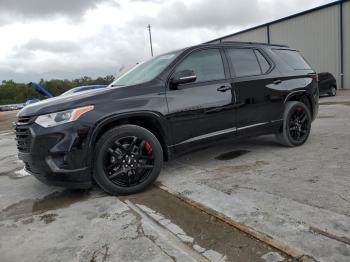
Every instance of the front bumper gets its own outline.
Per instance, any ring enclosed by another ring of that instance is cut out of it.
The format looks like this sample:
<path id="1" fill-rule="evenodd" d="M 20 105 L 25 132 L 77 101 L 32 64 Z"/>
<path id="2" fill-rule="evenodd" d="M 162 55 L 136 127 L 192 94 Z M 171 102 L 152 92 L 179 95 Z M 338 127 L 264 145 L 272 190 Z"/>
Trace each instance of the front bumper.
<path id="1" fill-rule="evenodd" d="M 83 123 L 69 123 L 54 127 L 48 128 L 43 128 L 32 121 L 24 124 L 16 124 L 16 136 L 19 151 L 18 155 L 19 159 L 23 161 L 25 165 L 25 170 L 30 173 L 43 183 L 50 185 L 60 186 L 68 188 L 89 188 L 91 185 L 91 171 L 88 162 L 87 146 L 88 146 L 87 140 L 89 131 L 89 127 Z"/>
<path id="2" fill-rule="evenodd" d="M 50 158 L 41 160 L 38 161 L 36 157 L 30 154 L 26 153 L 18 153 L 18 158 L 24 162 L 26 171 L 35 177 L 44 184 L 74 189 L 85 189 L 91 187 L 91 179 L 89 176 L 89 169 L 87 168 L 74 169 L 72 170 L 58 169 L 56 165 L 52 161 Z"/>

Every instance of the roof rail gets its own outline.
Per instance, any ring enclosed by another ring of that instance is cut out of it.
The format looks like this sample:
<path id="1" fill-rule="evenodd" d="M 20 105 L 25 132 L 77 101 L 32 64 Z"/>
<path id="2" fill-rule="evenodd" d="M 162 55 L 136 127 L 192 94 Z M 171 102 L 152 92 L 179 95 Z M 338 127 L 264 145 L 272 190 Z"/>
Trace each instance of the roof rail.
<path id="1" fill-rule="evenodd" d="M 250 42 L 242 41 L 229 41 L 223 40 L 225 41 L 222 41 L 218 43 L 216 42 L 217 43 L 210 42 L 204 43 L 207 44 L 226 44 L 224 43 L 233 44 L 243 44 L 260 45 L 274 46 L 283 47 L 288 47 L 287 45 L 266 43 L 260 42 L 252 42 L 248 41 Z"/>

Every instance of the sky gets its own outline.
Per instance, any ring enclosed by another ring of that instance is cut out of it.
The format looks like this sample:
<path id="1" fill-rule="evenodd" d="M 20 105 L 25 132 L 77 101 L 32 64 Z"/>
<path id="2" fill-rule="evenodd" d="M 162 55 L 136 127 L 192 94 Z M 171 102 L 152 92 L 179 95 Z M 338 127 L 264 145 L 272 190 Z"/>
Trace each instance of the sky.
<path id="1" fill-rule="evenodd" d="M 0 81 L 11 79 L 18 82 L 38 81 L 42 78 L 47 80 L 54 79 L 73 79 L 85 76 L 96 77 L 110 74 L 116 75 L 139 62 L 147 60 L 151 57 L 147 25 L 151 23 L 152 29 L 153 48 L 155 55 L 208 41 L 212 39 L 280 18 L 333 1 L 326 0 L 184 0 L 4 0 L 0 0 Z"/>

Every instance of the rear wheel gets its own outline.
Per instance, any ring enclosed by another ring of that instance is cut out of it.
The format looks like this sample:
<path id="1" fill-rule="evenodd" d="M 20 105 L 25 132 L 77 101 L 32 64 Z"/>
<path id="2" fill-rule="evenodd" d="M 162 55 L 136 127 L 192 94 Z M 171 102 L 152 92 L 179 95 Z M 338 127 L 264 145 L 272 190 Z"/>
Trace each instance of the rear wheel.
<path id="1" fill-rule="evenodd" d="M 94 158 L 94 179 L 101 188 L 107 192 L 114 195 L 125 194 L 131 194 L 139 192 L 145 189 L 155 181 L 160 173 L 163 161 L 163 153 L 161 145 L 155 136 L 148 130 L 136 125 L 122 125 L 114 128 L 105 133 L 97 143 Z"/>
<path id="2" fill-rule="evenodd" d="M 337 90 L 335 86 L 332 86 L 329 92 L 328 93 L 329 96 L 336 96 Z"/>
<path id="3" fill-rule="evenodd" d="M 283 120 L 283 126 L 280 132 L 276 134 L 278 141 L 283 145 L 291 147 L 298 146 L 304 144 L 308 138 L 310 133 L 311 127 L 311 122 L 312 120 L 310 111 L 306 105 L 300 102 L 291 101 L 286 103 L 286 105 Z"/>

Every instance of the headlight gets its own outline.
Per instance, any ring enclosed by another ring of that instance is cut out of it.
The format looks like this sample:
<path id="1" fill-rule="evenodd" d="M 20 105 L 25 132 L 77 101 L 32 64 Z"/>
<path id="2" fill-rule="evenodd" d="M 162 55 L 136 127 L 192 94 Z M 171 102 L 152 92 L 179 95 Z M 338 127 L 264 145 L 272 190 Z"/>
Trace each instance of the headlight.
<path id="1" fill-rule="evenodd" d="M 66 123 L 75 121 L 81 117 L 84 114 L 94 109 L 94 105 L 89 105 L 91 106 L 87 106 L 69 110 L 53 113 L 42 115 L 36 118 L 35 123 L 45 128 L 55 126 Z"/>

